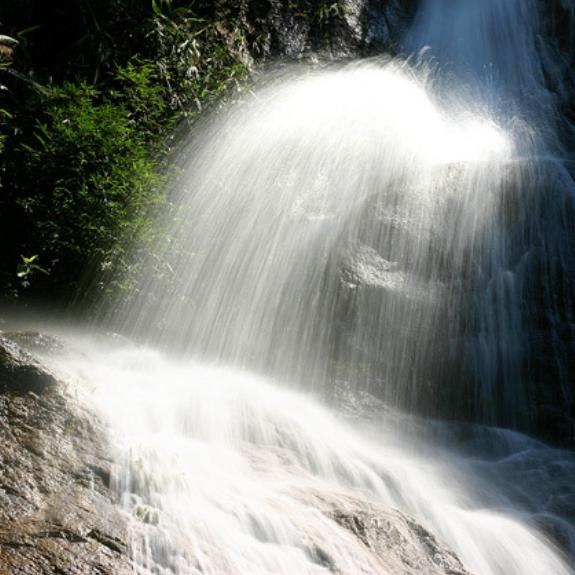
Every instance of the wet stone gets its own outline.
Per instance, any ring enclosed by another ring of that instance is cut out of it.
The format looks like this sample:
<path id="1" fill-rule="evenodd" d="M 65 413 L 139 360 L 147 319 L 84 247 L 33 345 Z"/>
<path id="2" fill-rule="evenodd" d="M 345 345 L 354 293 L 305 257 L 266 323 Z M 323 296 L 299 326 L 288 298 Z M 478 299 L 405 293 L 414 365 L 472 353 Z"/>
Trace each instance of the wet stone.
<path id="1" fill-rule="evenodd" d="M 0 334 L 0 575 L 122 575 L 134 572 L 127 554 L 127 533 L 125 517 L 119 509 L 109 488 L 111 467 L 105 429 L 93 415 L 85 411 L 67 394 L 66 387 L 57 381 L 41 364 L 22 348 L 21 343 L 32 348 L 39 345 L 43 353 L 56 348 L 54 338 L 26 333 L 19 336 Z"/>

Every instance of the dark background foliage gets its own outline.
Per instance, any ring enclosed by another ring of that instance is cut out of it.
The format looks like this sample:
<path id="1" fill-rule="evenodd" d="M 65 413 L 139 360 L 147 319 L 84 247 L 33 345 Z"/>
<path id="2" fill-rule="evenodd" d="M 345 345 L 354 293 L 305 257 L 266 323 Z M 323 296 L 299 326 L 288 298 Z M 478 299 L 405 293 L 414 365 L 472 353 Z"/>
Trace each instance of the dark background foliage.
<path id="1" fill-rule="evenodd" d="M 19 42 L 3 42 L 0 82 L 2 86 L 1 114 L 2 154 L 0 158 L 0 286 L 4 298 L 44 296 L 61 302 L 73 299 L 88 286 L 106 286 L 106 280 L 94 283 L 85 279 L 94 275 L 129 278 L 131 265 L 128 255 L 132 243 L 154 236 L 152 214 L 161 202 L 161 162 L 169 150 L 171 130 L 181 117 L 193 117 L 201 108 L 228 90 L 231 84 L 247 75 L 247 66 L 227 38 L 227 31 L 203 15 L 208 13 L 203 6 L 178 6 L 169 2 L 62 0 L 52 3 L 16 0 L 2 6 L 0 32 Z"/>
<path id="2" fill-rule="evenodd" d="M 224 2 L 172 0 L 11 0 L 0 7 L 0 34 L 7 36 L 0 43 L 0 291 L 3 299 L 44 299 L 61 303 L 102 297 L 102 292 L 127 287 L 137 274 L 136 259 L 130 256 L 136 243 L 142 250 L 155 233 L 153 215 L 166 200 L 162 190 L 163 163 L 171 148 L 173 128 L 184 119 L 191 123 L 197 114 L 237 88 L 248 76 L 255 61 L 263 61 L 271 54 L 288 52 L 277 17 L 286 15 L 305 28 L 307 38 L 298 50 L 325 45 L 329 48 L 345 9 L 343 3 L 315 0 L 280 3 L 257 1 Z"/>

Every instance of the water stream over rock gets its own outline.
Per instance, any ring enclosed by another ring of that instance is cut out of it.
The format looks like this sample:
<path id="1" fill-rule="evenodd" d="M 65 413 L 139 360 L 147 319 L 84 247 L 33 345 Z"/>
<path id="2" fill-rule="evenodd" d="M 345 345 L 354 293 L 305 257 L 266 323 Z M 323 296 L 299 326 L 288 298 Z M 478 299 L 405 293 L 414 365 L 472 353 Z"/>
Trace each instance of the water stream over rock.
<path id="1" fill-rule="evenodd" d="M 68 352 L 56 362 L 62 378 L 79 380 L 89 402 L 107 419 L 118 452 L 114 486 L 131 518 L 131 553 L 141 573 L 184 574 L 328 574 L 456 574 L 531 575 L 571 573 L 556 544 L 568 548 L 575 536 L 563 503 L 573 497 L 574 456 L 509 431 L 469 427 L 454 431 L 394 412 L 371 397 L 358 398 L 353 391 L 340 389 L 339 410 L 329 412 L 312 397 L 277 388 L 278 384 L 246 371 L 175 358 L 120 342 L 105 343 L 80 338 L 68 343 Z M 458 448 L 434 447 L 428 436 L 439 439 L 444 432 Z M 542 498 L 540 481 L 546 481 L 546 496 Z"/>
<path id="2" fill-rule="evenodd" d="M 131 553 L 139 572 L 147 574 L 283 574 L 478 573 L 484 575 L 567 575 L 572 572 L 561 549 L 573 552 L 573 452 L 551 448 L 520 433 L 485 424 L 539 432 L 556 416 L 565 437 L 573 398 L 566 366 L 573 349 L 573 283 L 575 250 L 565 248 L 566 238 L 573 238 L 574 194 L 547 76 L 554 77 L 540 47 L 538 3 L 530 0 L 423 1 L 403 44 L 403 55 L 315 69 L 288 68 L 266 79 L 251 95 L 209 123 L 182 151 L 164 238 L 149 262 L 144 285 L 110 312 L 110 326 L 141 344 L 102 343 L 76 338 L 54 365 L 68 378 L 83 380 L 88 399 L 107 420 L 118 451 L 114 486 L 132 520 Z M 421 414 L 461 421 L 454 423 L 420 419 Z"/>

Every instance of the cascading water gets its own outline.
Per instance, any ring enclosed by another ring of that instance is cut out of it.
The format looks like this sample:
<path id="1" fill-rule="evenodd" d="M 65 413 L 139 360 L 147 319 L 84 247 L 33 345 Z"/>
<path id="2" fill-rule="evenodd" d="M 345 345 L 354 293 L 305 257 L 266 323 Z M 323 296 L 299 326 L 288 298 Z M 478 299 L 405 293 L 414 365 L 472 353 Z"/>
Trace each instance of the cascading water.
<path id="1" fill-rule="evenodd" d="M 441 0 L 424 0 L 405 41 L 409 51 L 423 50 L 422 60 L 439 68 L 439 94 L 445 99 L 469 98 L 489 108 L 493 118 L 508 131 L 512 131 L 515 150 L 512 160 L 502 159 L 513 174 L 513 182 L 505 183 L 490 225 L 489 236 L 474 246 L 472 255 L 479 265 L 474 289 L 465 295 L 464 302 L 471 310 L 462 362 L 472 366 L 473 387 L 477 401 L 476 415 L 485 421 L 529 429 L 546 426 L 540 406 L 564 405 L 566 415 L 573 407 L 573 396 L 567 366 L 574 351 L 572 282 L 575 262 L 573 250 L 565 249 L 566 238 L 571 237 L 575 202 L 575 184 L 564 163 L 567 156 L 560 138 L 557 106 L 559 97 L 548 89 L 547 84 L 561 85 L 561 69 L 549 56 L 540 31 L 542 4 L 533 0 L 499 0 L 448 2 Z"/>
<path id="2" fill-rule="evenodd" d="M 560 515 L 561 498 L 572 496 L 573 456 L 511 432 L 484 428 L 448 431 L 452 442 L 459 434 L 467 438 L 466 455 L 434 448 L 423 439 L 433 428 L 387 409 L 371 397 L 342 400 L 341 422 L 310 397 L 279 389 L 275 383 L 236 368 L 223 368 L 171 357 L 120 342 L 95 343 L 76 337 L 59 365 L 70 377 L 81 378 L 80 391 L 108 418 L 118 452 L 117 490 L 132 519 L 132 553 L 139 573 L 184 574 L 393 574 L 461 574 L 468 573 L 428 533 L 392 508 L 413 516 L 457 553 L 471 573 L 506 575 L 571 574 L 557 549 L 534 528 L 544 524 L 567 544 L 575 542 L 574 531 Z M 362 433 L 351 431 L 350 420 L 364 426 Z M 547 483 L 546 495 L 541 494 L 541 480 Z"/>
<path id="3" fill-rule="evenodd" d="M 91 399 L 108 419 L 118 447 L 117 490 L 133 519 L 132 552 L 138 572 L 172 574 L 463 573 L 455 558 L 427 552 L 434 539 L 392 508 L 411 515 L 453 550 L 471 572 L 491 575 L 566 575 L 573 572 L 541 528 L 573 552 L 575 531 L 567 512 L 575 466 L 573 455 L 503 429 L 425 421 L 400 415 L 388 406 L 471 418 L 529 429 L 538 392 L 526 374 L 536 339 L 525 306 L 542 282 L 566 282 L 552 262 L 559 252 L 573 185 L 563 163 L 553 115 L 553 99 L 545 88 L 536 43 L 537 5 L 527 0 L 424 1 L 405 42 L 405 53 L 420 52 L 412 61 L 376 60 L 317 71 L 287 71 L 256 91 L 256 95 L 216 120 L 184 150 L 164 240 L 137 295 L 114 310 L 116 329 L 146 343 L 146 348 L 76 342 L 57 368 L 91 382 Z M 282 390 L 287 384 L 330 398 L 342 419 L 351 419 L 345 407 L 358 409 L 355 432 L 307 396 Z M 547 323 L 552 323 L 572 304 L 567 294 L 562 301 L 543 301 Z M 380 548 L 369 539 L 369 528 L 378 534 Z M 545 280 L 532 279 L 536 269 L 545 269 Z M 358 407 L 368 397 L 368 413 Z M 431 448 L 431 437 L 445 448 Z"/>
<path id="4" fill-rule="evenodd" d="M 185 154 L 195 159 L 184 168 L 168 252 L 163 255 L 167 273 L 144 288 L 126 320 L 144 328 L 149 342 L 257 369 L 305 386 L 326 388 L 335 376 L 354 381 L 384 378 L 387 397 L 416 393 L 409 384 L 416 367 L 433 368 L 439 317 L 454 297 L 446 289 L 450 276 L 459 281 L 467 252 L 485 231 L 499 190 L 509 178 L 507 165 L 512 153 L 512 142 L 487 119 L 460 108 L 450 119 L 433 103 L 423 86 L 401 63 L 391 62 L 383 65 L 366 63 L 342 69 L 297 76 L 259 92 L 258 101 L 240 108 Z M 383 325 L 388 336 L 380 337 Z"/>

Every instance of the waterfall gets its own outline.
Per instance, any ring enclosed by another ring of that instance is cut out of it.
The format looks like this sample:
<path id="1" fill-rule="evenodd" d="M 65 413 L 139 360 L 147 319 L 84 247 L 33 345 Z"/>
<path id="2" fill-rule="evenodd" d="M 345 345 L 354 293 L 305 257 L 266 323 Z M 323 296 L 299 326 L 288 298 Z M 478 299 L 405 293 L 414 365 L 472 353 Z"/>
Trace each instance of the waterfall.
<path id="1" fill-rule="evenodd" d="M 294 68 L 273 75 L 249 98 L 215 120 L 186 146 L 179 159 L 180 171 L 170 191 L 176 208 L 166 217 L 167 234 L 148 265 L 144 282 L 130 302 L 114 312 L 117 329 L 158 346 L 257 370 L 303 388 L 322 389 L 328 397 L 336 380 L 350 381 L 403 409 L 441 416 L 459 417 L 531 431 L 546 427 L 549 417 L 569 417 L 549 406 L 574 403 L 565 368 L 574 349 L 573 316 L 575 302 L 569 287 L 575 271 L 574 251 L 564 249 L 575 210 L 572 179 L 566 168 L 562 143 L 557 135 L 555 99 L 544 82 L 546 71 L 536 40 L 539 29 L 538 5 L 530 1 L 449 2 L 430 0 L 423 3 L 404 39 L 404 59 L 377 59 L 319 70 Z"/>
<path id="2" fill-rule="evenodd" d="M 108 420 L 117 445 L 116 489 L 132 522 L 132 554 L 139 573 L 190 574 L 464 573 L 456 559 L 429 559 L 424 545 L 448 545 L 471 572 L 486 575 L 568 575 L 571 571 L 556 543 L 573 552 L 575 531 L 562 502 L 573 495 L 574 455 L 494 425 L 533 431 L 542 417 L 538 406 L 572 400 L 563 367 L 571 350 L 573 253 L 563 245 L 572 231 L 573 189 L 538 38 L 540 21 L 537 2 L 529 0 L 423 0 L 398 56 L 322 67 L 289 67 L 271 74 L 225 113 L 210 119 L 178 155 L 172 189 L 173 208 L 165 217 L 166 234 L 147 263 L 144 283 L 110 312 L 113 328 L 140 343 L 103 345 L 76 339 L 58 369 L 89 381 L 90 400 Z M 361 529 L 351 536 L 348 523 L 367 516 L 386 552 L 380 554 Z M 422 414 L 475 423 L 453 423 L 421 419 Z M 432 534 L 420 536 L 407 517 L 413 517 Z M 394 545 L 384 538 L 398 532 Z"/>
<path id="3" fill-rule="evenodd" d="M 531 113 L 539 117 L 546 114 L 553 104 L 551 95 L 545 87 L 544 68 L 537 48 L 537 35 L 540 31 L 540 3 L 535 0 L 486 0 L 480 3 L 469 0 L 453 3 L 448 0 L 422 0 L 420 8 L 403 44 L 408 51 L 416 52 L 425 48 L 428 56 L 436 59 L 440 74 L 446 76 L 443 80 L 449 90 L 460 90 L 467 84 L 467 94 L 474 99 L 480 98 L 487 101 L 502 115 Z"/>
<path id="4" fill-rule="evenodd" d="M 375 378 L 384 379 L 380 392 L 386 399 L 404 404 L 416 393 L 421 372 L 444 369 L 442 358 L 459 317 L 464 302 L 457 283 L 468 282 L 468 252 L 490 232 L 491 213 L 503 189 L 512 178 L 513 140 L 489 118 L 466 109 L 464 105 L 448 113 L 434 102 L 422 78 L 400 61 L 362 63 L 331 70 L 293 75 L 259 91 L 257 100 L 240 106 L 184 152 L 187 162 L 180 177 L 167 250 L 161 257 L 165 272 L 151 278 L 126 318 L 151 344 L 257 370 L 302 386 L 328 390 L 336 377 L 372 387 Z"/>
<path id="5" fill-rule="evenodd" d="M 474 250 L 480 267 L 475 293 L 466 295 L 465 305 L 474 308 L 471 333 L 464 356 L 472 369 L 476 401 L 475 415 L 484 421 L 532 430 L 547 425 L 545 410 L 562 411 L 549 406 L 564 405 L 566 418 L 574 404 L 568 356 L 574 352 L 572 279 L 575 269 L 574 251 L 567 246 L 573 233 L 575 186 L 567 167 L 570 161 L 560 134 L 570 129 L 560 113 L 560 86 L 565 84 L 558 54 L 553 59 L 542 37 L 543 4 L 530 0 L 499 0 L 448 2 L 441 0 L 424 0 L 405 41 L 408 51 L 422 51 L 422 60 L 436 67 L 442 98 L 470 98 L 488 107 L 494 117 L 506 131 L 514 133 L 515 154 L 512 161 L 513 181 L 506 183 L 486 243 L 476 243 Z"/>
<path id="6" fill-rule="evenodd" d="M 556 405 L 572 405 L 568 366 L 575 339 L 572 318 L 575 304 L 569 286 L 575 270 L 575 259 L 563 240 L 571 235 L 570 216 L 574 214 L 573 188 L 557 126 L 557 101 L 544 78 L 560 76 L 541 53 L 539 5 L 531 1 L 444 2 L 423 1 L 403 42 L 405 60 L 378 59 L 320 70 L 294 68 L 270 75 L 250 98 L 210 122 L 181 152 L 171 192 L 175 208 L 166 218 L 167 233 L 148 264 L 144 282 L 130 300 L 112 311 L 117 329 L 151 344 L 253 369 L 302 388 L 322 389 L 328 397 L 336 380 L 350 381 L 401 408 L 440 416 L 463 417 L 529 431 L 548 428 L 554 418 L 568 418 L 568 406 L 558 415 Z"/>
<path id="7" fill-rule="evenodd" d="M 120 341 L 99 341 L 77 335 L 68 341 L 67 354 L 55 363 L 63 376 L 83 382 L 75 389 L 108 420 L 117 452 L 114 485 L 131 520 L 131 552 L 137 572 L 144 575 L 267 574 L 298 575 L 467 574 L 462 565 L 441 546 L 445 544 L 459 556 L 470 573 L 485 575 L 568 575 L 572 572 L 556 547 L 536 528 L 543 528 L 568 547 L 575 542 L 575 530 L 562 515 L 562 498 L 573 497 L 574 454 L 560 451 L 516 433 L 488 428 L 451 429 L 406 417 L 370 397 L 342 391 L 339 410 L 330 412 L 311 396 L 282 389 L 278 383 L 242 370 L 181 359 Z M 459 447 L 432 445 L 443 432 Z"/>

